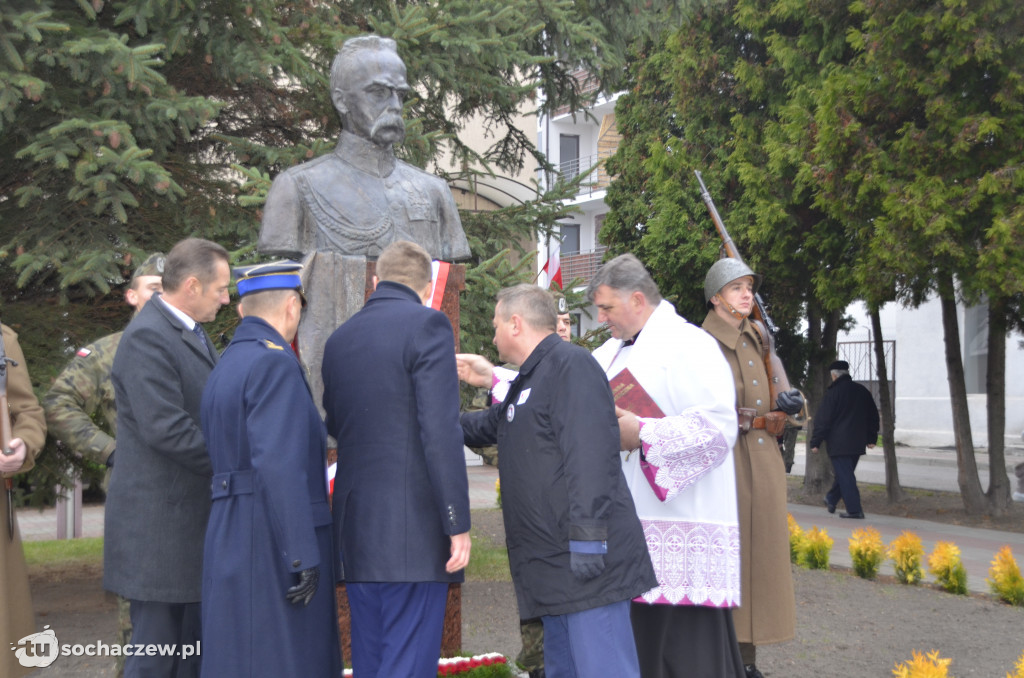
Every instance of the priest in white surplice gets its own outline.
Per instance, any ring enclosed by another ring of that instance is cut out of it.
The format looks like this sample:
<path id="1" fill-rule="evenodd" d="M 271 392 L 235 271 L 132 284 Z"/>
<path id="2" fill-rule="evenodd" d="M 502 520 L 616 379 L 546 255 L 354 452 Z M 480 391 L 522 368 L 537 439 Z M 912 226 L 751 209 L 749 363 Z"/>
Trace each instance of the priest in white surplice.
<path id="1" fill-rule="evenodd" d="M 631 613 L 643 678 L 681 675 L 714 678 L 745 676 L 730 611 L 740 605 L 740 551 L 733 448 L 738 432 L 733 376 L 714 339 L 681 317 L 661 295 L 642 263 L 630 253 L 605 263 L 587 287 L 587 297 L 598 307 L 599 319 L 607 324 L 613 336 L 593 354 L 612 382 L 626 369 L 665 415 L 659 418 L 641 417 L 619 410 L 625 474 L 644 530 L 659 586 L 634 601 Z"/>
<path id="2" fill-rule="evenodd" d="M 613 337 L 593 354 L 614 386 L 627 368 L 664 416 L 645 419 L 623 411 L 619 417 L 625 475 L 644 530 L 659 586 L 632 602 L 631 616 L 643 678 L 664 678 L 684 675 L 690 678 L 746 678 L 732 620 L 732 608 L 740 606 L 740 548 L 733 448 L 739 432 L 732 372 L 713 337 L 683 319 L 661 295 L 642 263 L 634 255 L 623 255 L 604 264 L 587 288 L 588 298 L 598 307 L 600 320 L 608 325 Z M 490 387 L 500 401 L 516 373 L 496 368 L 479 355 L 457 355 L 460 378 L 474 386 Z"/>

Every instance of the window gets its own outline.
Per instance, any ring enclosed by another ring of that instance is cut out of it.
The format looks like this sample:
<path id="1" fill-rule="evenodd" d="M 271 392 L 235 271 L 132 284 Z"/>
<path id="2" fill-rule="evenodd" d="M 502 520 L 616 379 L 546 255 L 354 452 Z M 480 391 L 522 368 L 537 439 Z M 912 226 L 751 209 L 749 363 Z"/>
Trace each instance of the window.
<path id="1" fill-rule="evenodd" d="M 580 139 L 578 135 L 568 135 L 560 134 L 559 153 L 559 172 L 562 177 L 566 179 L 572 179 L 579 175 L 580 171 L 580 159 L 579 155 L 580 147 Z"/>
<path id="2" fill-rule="evenodd" d="M 571 254 L 575 254 L 580 252 L 580 228 L 579 224 L 564 224 L 560 224 L 561 240 L 560 256 L 565 256 Z"/>
<path id="3" fill-rule="evenodd" d="M 964 374 L 967 393 L 986 393 L 988 346 L 988 307 L 987 302 L 983 302 L 979 305 L 965 308 L 963 324 L 964 338 Z"/>

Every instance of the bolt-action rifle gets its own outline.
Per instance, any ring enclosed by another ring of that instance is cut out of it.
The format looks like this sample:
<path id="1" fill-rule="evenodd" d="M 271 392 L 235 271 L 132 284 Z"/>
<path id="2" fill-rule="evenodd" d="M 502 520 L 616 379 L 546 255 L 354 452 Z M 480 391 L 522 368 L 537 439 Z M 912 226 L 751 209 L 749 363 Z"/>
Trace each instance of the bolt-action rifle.
<path id="1" fill-rule="evenodd" d="M 2 335 L 0 335 L 0 454 L 9 455 L 13 453 L 10 446 L 13 437 L 7 393 L 7 368 L 8 362 L 12 365 L 18 365 L 15 361 L 6 356 Z M 13 502 L 13 483 L 11 478 L 4 478 L 4 484 L 6 497 L 9 539 L 13 540 L 14 525 Z"/>
<path id="2" fill-rule="evenodd" d="M 778 394 L 792 389 L 784 367 L 775 350 L 775 335 L 778 330 L 768 315 L 765 304 L 759 293 L 755 293 L 754 298 L 755 303 L 751 315 L 751 322 L 761 336 L 762 355 L 769 380 L 770 393 L 773 406 L 776 405 Z M 711 215 L 727 256 L 745 263 L 728 232 L 702 179 L 701 172 L 694 170 L 701 190 L 701 196 Z"/>

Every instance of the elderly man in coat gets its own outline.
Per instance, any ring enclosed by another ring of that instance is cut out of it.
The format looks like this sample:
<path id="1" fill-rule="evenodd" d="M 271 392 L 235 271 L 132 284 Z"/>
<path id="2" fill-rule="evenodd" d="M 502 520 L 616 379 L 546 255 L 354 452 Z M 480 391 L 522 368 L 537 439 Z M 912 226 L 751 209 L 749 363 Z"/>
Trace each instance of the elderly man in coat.
<path id="1" fill-rule="evenodd" d="M 117 449 L 104 513 L 104 587 L 130 600 L 133 644 L 174 644 L 184 650 L 173 656 L 130 655 L 125 661 L 125 676 L 198 676 L 200 658 L 183 656 L 185 646 L 195 649 L 201 637 L 201 580 L 203 544 L 210 507 L 211 466 L 200 427 L 200 400 L 205 383 L 219 356 L 200 324 L 214 320 L 221 306 L 227 303 L 230 272 L 227 250 L 211 241 L 191 237 L 176 244 L 166 258 L 163 276 L 164 294 L 154 296 L 129 324 L 119 344 L 111 372 L 117 412 Z"/>
<path id="2" fill-rule="evenodd" d="M 784 463 L 778 451 L 776 436 L 784 427 L 787 416 L 779 408 L 796 413 L 802 405 L 802 396 L 796 391 L 779 393 L 778 403 L 772 402 L 768 377 L 763 357 L 761 336 L 749 318 L 761 278 L 738 259 L 720 259 L 710 268 L 705 281 L 705 298 L 709 311 L 701 327 L 716 339 L 731 369 L 736 392 L 736 406 L 740 419 L 740 430 L 734 450 L 739 517 L 742 605 L 734 611 L 733 618 L 748 678 L 759 678 L 763 675 L 756 667 L 756 646 L 790 640 L 795 635 L 795 599 L 791 572 L 786 502 L 787 494 Z M 768 431 L 765 427 L 773 425 L 779 430 Z"/>
<path id="3" fill-rule="evenodd" d="M 830 514 L 834 513 L 839 499 L 843 500 L 846 510 L 839 513 L 842 518 L 860 519 L 864 518 L 855 472 L 860 457 L 866 453 L 864 448 L 875 448 L 880 424 L 877 406 L 871 393 L 866 387 L 853 381 L 846 361 L 834 361 L 829 368 L 832 381 L 827 390 L 813 422 L 812 435 L 809 445 L 813 453 L 817 453 L 820 447 L 824 443 L 835 473 L 835 481 L 823 500 Z"/>
<path id="4" fill-rule="evenodd" d="M 240 325 L 207 382 L 202 401 L 202 425 L 213 468 L 213 500 L 203 555 L 203 675 L 213 677 L 339 676 L 341 669 L 334 580 L 331 523 L 326 480 L 326 433 L 298 359 L 291 347 L 304 305 L 299 274 L 301 266 L 293 262 L 277 262 L 246 268 L 238 279 Z"/>
<path id="5" fill-rule="evenodd" d="M 495 342 L 501 359 L 520 366 L 520 371 L 503 401 L 486 410 L 461 415 L 467 444 L 477 446 L 498 443 L 507 546 L 521 619 L 542 617 L 544 626 L 544 665 L 548 678 L 587 678 L 600 675 L 639 677 L 640 672 L 629 620 L 629 600 L 651 589 L 656 583 L 640 524 L 619 463 L 617 426 L 612 395 L 602 371 L 586 351 L 560 339 L 555 333 L 556 317 L 547 291 L 532 285 L 521 285 L 501 291 L 494 313 Z"/>

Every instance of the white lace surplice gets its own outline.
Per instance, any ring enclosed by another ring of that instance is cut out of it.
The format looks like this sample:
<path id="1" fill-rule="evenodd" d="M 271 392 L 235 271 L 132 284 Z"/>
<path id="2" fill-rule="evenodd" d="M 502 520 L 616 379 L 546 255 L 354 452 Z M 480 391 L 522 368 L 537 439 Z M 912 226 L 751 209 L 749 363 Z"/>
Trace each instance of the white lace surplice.
<path id="1" fill-rule="evenodd" d="M 739 578 L 739 532 L 737 526 L 685 521 L 649 519 L 642 521 L 649 552 L 658 575 L 659 587 L 644 594 L 641 599 L 649 603 L 730 606 L 735 603 L 730 594 L 734 589 L 731 584 Z M 664 502 L 671 502 L 685 489 L 730 458 L 730 448 L 722 432 L 710 424 L 696 408 L 689 408 L 679 415 L 660 419 L 640 419 L 640 437 L 646 460 L 655 470 L 652 489 Z M 652 484 L 652 475 L 645 473 L 648 484 Z"/>
<path id="2" fill-rule="evenodd" d="M 732 450 L 738 432 L 732 374 L 713 337 L 678 316 L 669 302 L 661 301 L 632 346 L 624 347 L 621 341 L 612 339 L 593 354 L 611 380 L 626 367 L 666 416 L 660 419 L 641 419 L 641 443 L 648 466 L 645 473 L 639 454 L 623 452 L 624 470 L 645 534 L 659 586 L 636 600 L 647 603 L 733 607 L 740 605 L 740 557 L 734 465 Z"/>

